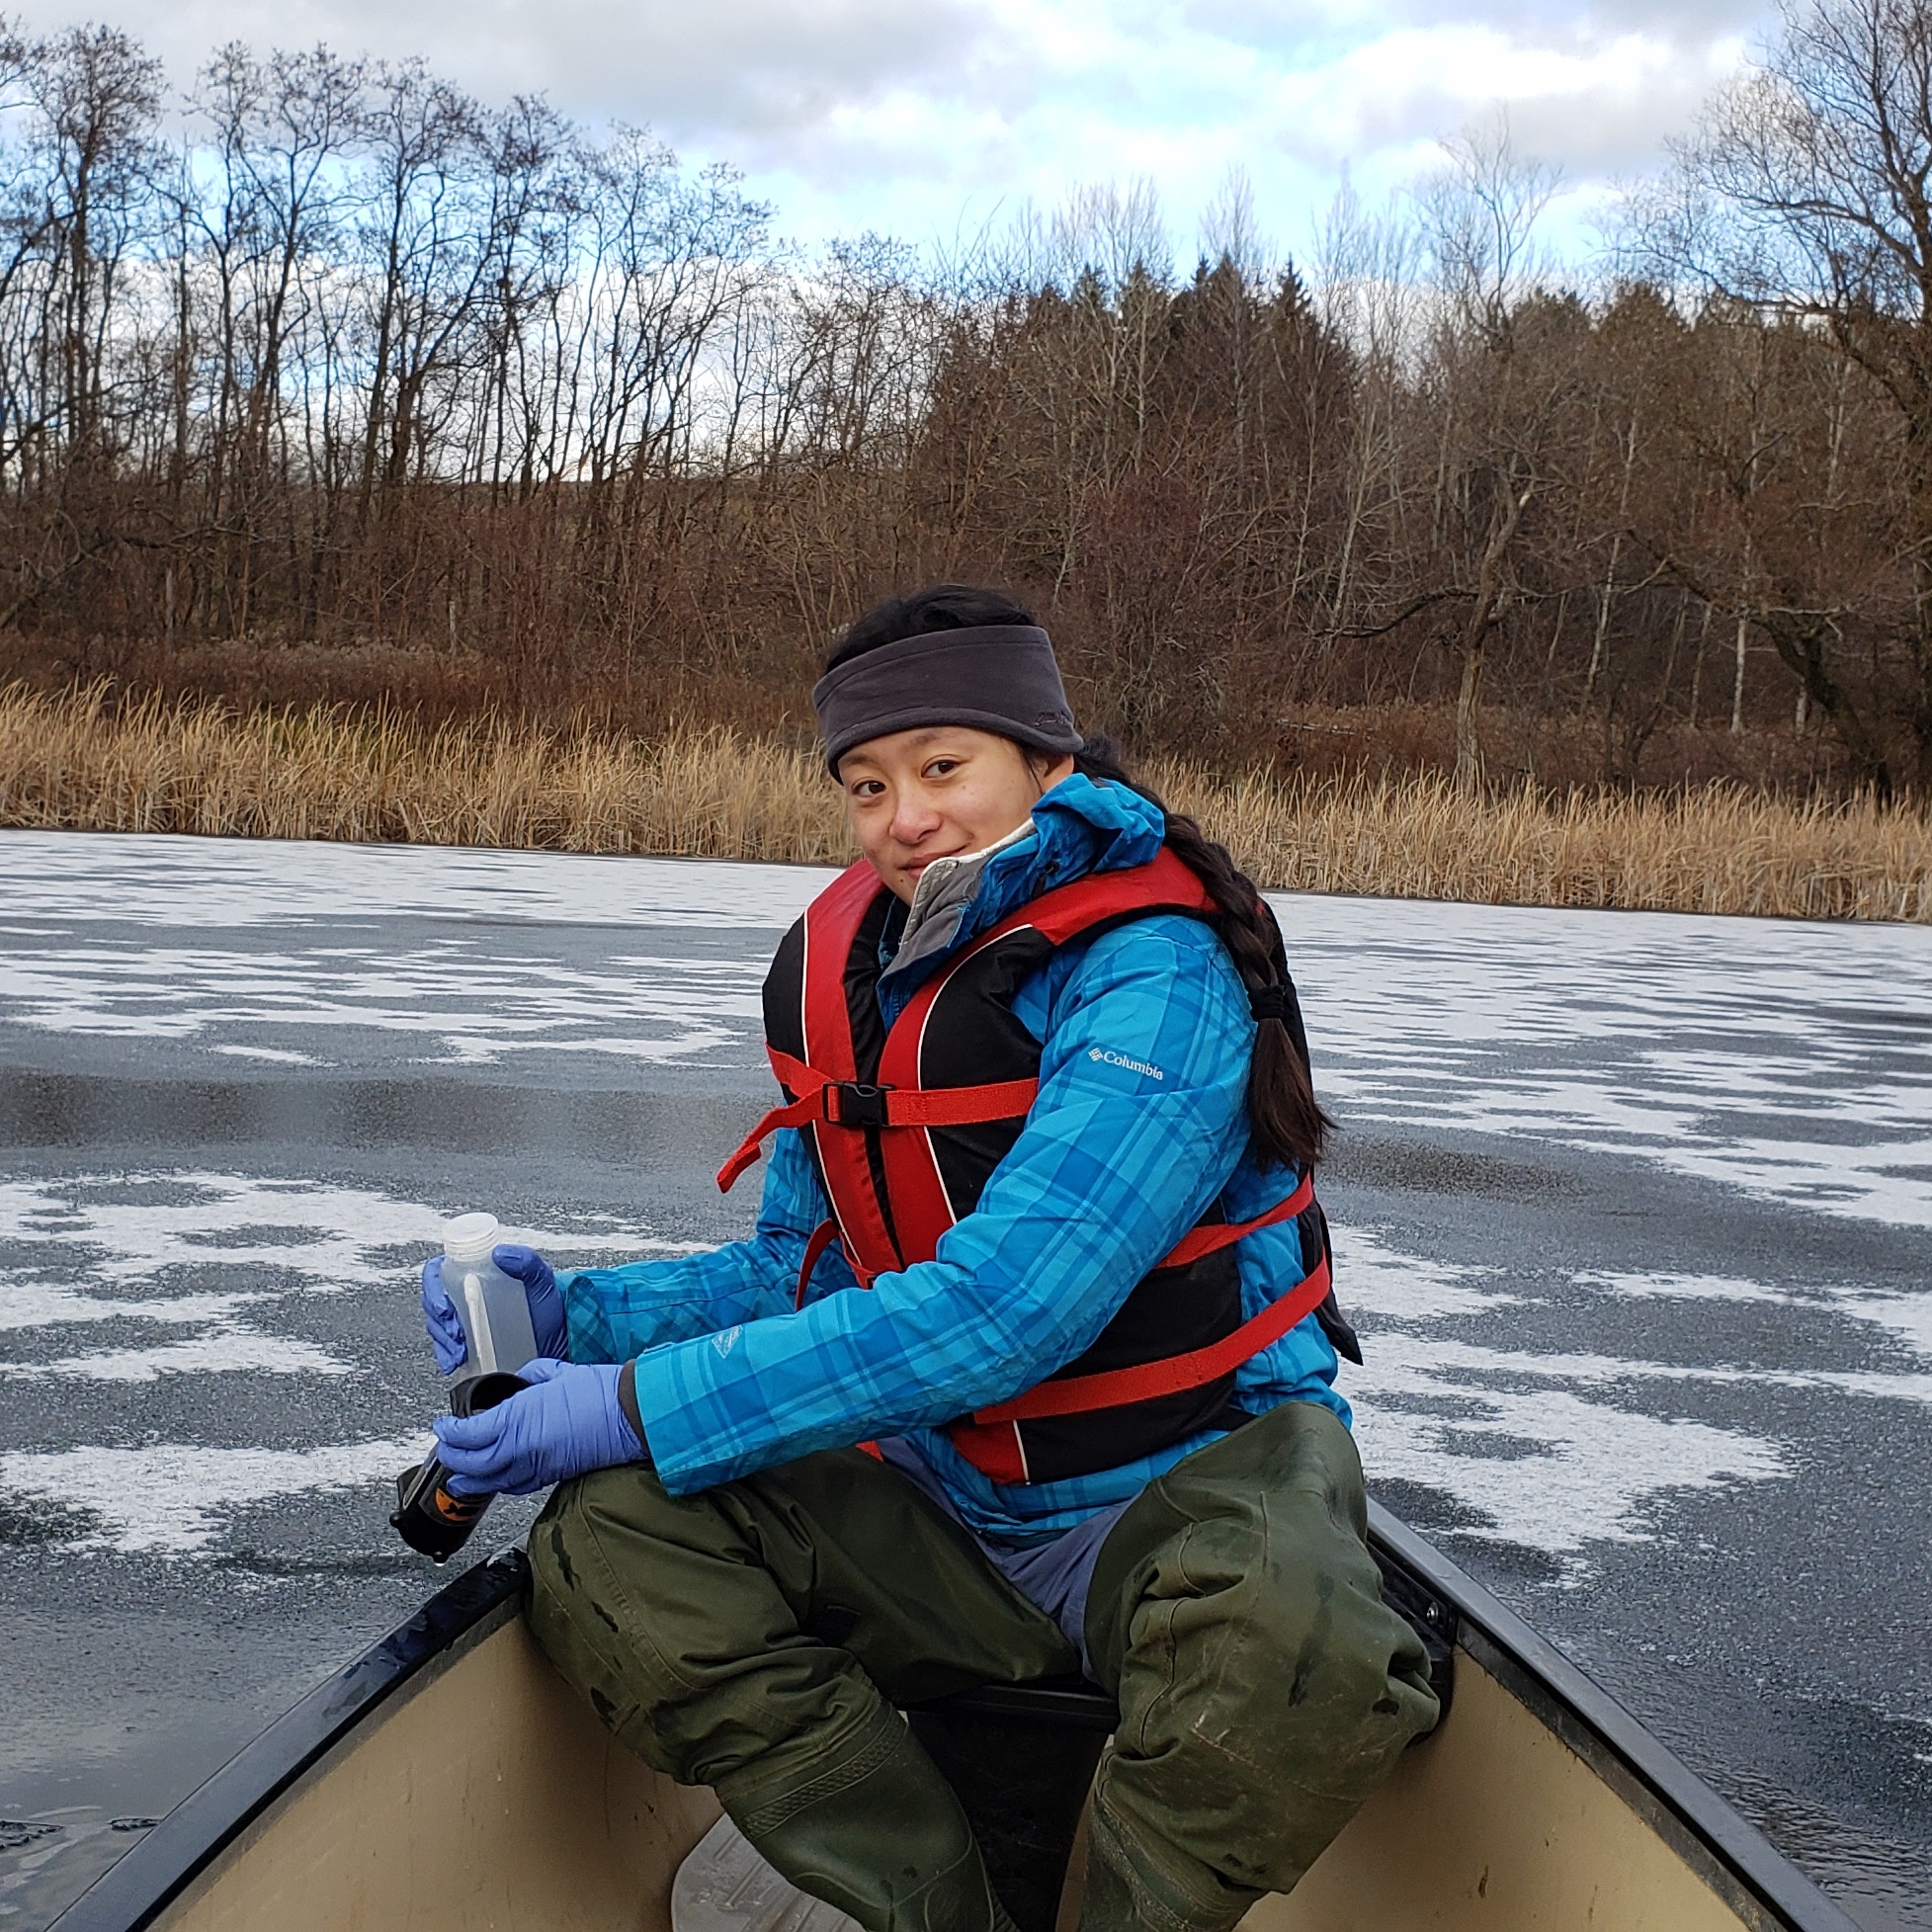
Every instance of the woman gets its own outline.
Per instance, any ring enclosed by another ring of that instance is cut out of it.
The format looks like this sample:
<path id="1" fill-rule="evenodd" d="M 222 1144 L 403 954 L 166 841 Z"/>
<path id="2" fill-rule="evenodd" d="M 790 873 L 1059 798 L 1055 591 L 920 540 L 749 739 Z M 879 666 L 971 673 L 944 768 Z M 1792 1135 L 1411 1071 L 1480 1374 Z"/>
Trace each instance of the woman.
<path id="1" fill-rule="evenodd" d="M 711 1254 L 553 1277 L 528 1250 L 497 1251 L 527 1283 L 541 1346 L 569 1361 L 536 1365 L 538 1386 L 479 1417 L 437 1424 L 459 1487 L 519 1493 L 560 1483 L 532 1533 L 533 1630 L 624 1742 L 678 1781 L 707 1784 L 774 1867 L 869 1929 L 980 1932 L 1008 1926 L 956 1800 L 893 1709 L 972 1685 L 1087 1671 L 1122 1707 L 1091 1806 L 1085 1925 L 1215 1932 L 1298 1879 L 1437 1713 L 1420 1644 L 1381 1600 L 1334 1345 L 1354 1346 L 1326 1292 L 1325 1238 L 1307 1180 L 1323 1134 L 1274 918 L 1222 850 L 1162 808 L 1075 729 L 1046 632 L 996 593 L 946 585 L 877 607 L 849 629 L 813 698 L 862 858 L 786 936 L 766 984 L 767 1043 L 787 1096 L 720 1176 L 727 1181 L 772 1141 L 756 1233 Z M 431 1267 L 424 1298 L 446 1372 L 462 1354 L 461 1330 Z"/>

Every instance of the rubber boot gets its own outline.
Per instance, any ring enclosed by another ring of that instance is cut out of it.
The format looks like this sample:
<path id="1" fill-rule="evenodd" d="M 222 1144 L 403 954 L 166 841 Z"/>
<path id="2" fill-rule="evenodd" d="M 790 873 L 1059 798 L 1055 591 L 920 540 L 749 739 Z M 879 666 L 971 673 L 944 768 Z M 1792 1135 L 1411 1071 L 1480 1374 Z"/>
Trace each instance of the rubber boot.
<path id="1" fill-rule="evenodd" d="M 1244 1914 L 1265 1893 L 1230 1884 L 1203 1871 L 1195 1877 L 1213 1888 L 1213 1896 L 1202 1896 L 1153 1860 L 1126 1834 L 1098 1801 L 1090 1806 L 1080 1932 L 1231 1932 Z"/>
<path id="2" fill-rule="evenodd" d="M 776 1870 L 801 1890 L 849 1914 L 867 1932 L 1015 1932 L 1012 1921 L 993 1893 L 967 1820 L 950 1787 L 895 1713 L 885 1713 L 885 1729 L 844 1765 L 811 1778 L 799 1792 L 768 1799 L 741 1814 L 720 1791 L 745 1836 Z"/>

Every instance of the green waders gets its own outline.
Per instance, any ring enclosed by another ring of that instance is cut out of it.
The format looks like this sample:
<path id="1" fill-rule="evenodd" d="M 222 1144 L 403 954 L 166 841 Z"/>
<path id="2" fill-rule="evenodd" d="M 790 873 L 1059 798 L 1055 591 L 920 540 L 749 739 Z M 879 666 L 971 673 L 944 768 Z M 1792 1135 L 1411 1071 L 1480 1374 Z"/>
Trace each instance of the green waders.
<path id="1" fill-rule="evenodd" d="M 966 1534 L 896 1472 L 857 1450 L 826 1453 L 677 1499 L 644 1468 L 610 1469 L 559 1488 L 532 1533 L 533 1628 L 546 1650 L 613 1731 L 649 1763 L 685 1784 L 706 1784 L 778 1871 L 877 1932 L 997 1932 L 1006 1925 L 957 1801 L 893 1709 L 974 1685 L 1066 1674 L 1079 1662 L 1058 1629 L 1006 1583 Z M 1292 1402 L 1188 1458 L 1134 1500 L 1104 1543 L 1095 1568 L 1085 1630 L 1094 1670 L 1123 1713 L 1098 1774 L 1089 1837 L 1085 1932 L 1225 1932 L 1263 1892 L 1289 1890 L 1437 1714 L 1420 1642 L 1379 1597 L 1358 1456 L 1348 1432 L 1325 1407 Z"/>

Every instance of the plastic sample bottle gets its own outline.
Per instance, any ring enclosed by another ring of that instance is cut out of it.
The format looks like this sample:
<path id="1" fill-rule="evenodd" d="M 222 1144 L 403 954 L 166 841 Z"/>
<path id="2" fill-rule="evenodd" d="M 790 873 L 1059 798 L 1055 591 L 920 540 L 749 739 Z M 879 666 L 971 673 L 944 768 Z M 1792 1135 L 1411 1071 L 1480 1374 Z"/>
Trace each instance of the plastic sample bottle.
<path id="1" fill-rule="evenodd" d="M 454 1414 L 467 1416 L 500 1403 L 528 1385 L 516 1374 L 538 1354 L 524 1284 L 495 1267 L 492 1254 L 501 1230 L 495 1216 L 475 1212 L 446 1221 L 441 1275 L 444 1288 L 455 1304 L 466 1343 L 467 1357 L 450 1376 L 450 1405 Z M 457 1496 L 448 1488 L 448 1472 L 435 1454 L 397 1477 L 397 1509 L 388 1520 L 410 1547 L 443 1564 L 464 1545 L 490 1504 L 489 1495 Z"/>
<path id="2" fill-rule="evenodd" d="M 467 1358 L 451 1376 L 452 1388 L 482 1376 L 519 1371 L 538 1354 L 524 1284 L 495 1267 L 491 1255 L 502 1233 L 496 1217 L 483 1212 L 455 1217 L 445 1223 L 442 1281 L 458 1312 L 467 1346 Z"/>

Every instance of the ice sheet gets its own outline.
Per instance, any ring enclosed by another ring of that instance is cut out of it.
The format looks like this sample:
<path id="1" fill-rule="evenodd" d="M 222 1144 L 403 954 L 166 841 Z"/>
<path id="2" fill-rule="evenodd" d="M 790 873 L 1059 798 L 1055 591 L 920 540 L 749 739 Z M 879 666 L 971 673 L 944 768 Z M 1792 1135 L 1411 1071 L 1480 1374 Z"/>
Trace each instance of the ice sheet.
<path id="1" fill-rule="evenodd" d="M 594 968 L 575 968 L 502 950 L 502 942 L 458 932 L 401 947 L 323 947 L 301 952 L 172 946 L 47 948 L 0 959 L 0 1013 L 32 1031 L 118 1039 L 193 1041 L 211 1052 L 289 1066 L 327 1064 L 335 1041 L 357 1031 L 392 1036 L 402 1057 L 474 1065 L 535 1049 L 669 1063 L 732 1048 L 748 1062 L 759 1012 L 763 963 L 674 960 L 618 951 Z M 301 1049 L 223 1038 L 258 1027 L 296 1031 L 318 1043 Z"/>
<path id="2" fill-rule="evenodd" d="M 758 986 L 774 936 L 830 875 L 814 871 L 508 853 L 0 834 L 0 881 L 18 936 L 0 947 L 0 1021 L 39 1037 L 169 1042 L 300 1078 L 356 1039 L 388 1038 L 403 1060 L 473 1065 L 546 1052 L 705 1065 L 757 1059 Z M 1894 1225 L 1932 1225 L 1932 932 L 1293 897 L 1277 900 L 1309 1017 L 1323 1090 L 1348 1123 L 1479 1131 L 1649 1161 L 1760 1200 Z M 1886 1338 L 1892 1356 L 1830 1372 L 1802 1362 L 1673 1362 L 1490 1345 L 1482 1318 L 1529 1298 L 1520 1280 L 1408 1253 L 1386 1229 L 1339 1229 L 1346 1299 L 1371 1334 L 1370 1364 L 1345 1376 L 1373 1464 L 1455 1496 L 1477 1534 L 1586 1562 L 1591 1547 L 1652 1536 L 1669 1493 L 1785 1479 L 1795 1467 L 1790 1443 L 1688 1412 L 1712 1388 L 1805 1389 L 1820 1400 L 1926 1403 L 1932 1392 L 1932 1295 L 1754 1281 L 1742 1275 L 1593 1270 L 1568 1283 L 1574 1294 L 1658 1302 L 1817 1306 Z M 344 1352 L 290 1332 L 301 1299 L 397 1285 L 455 1208 L 359 1187 L 159 1166 L 148 1172 L 0 1183 L 0 1235 L 16 1264 L 0 1281 L 0 1326 L 23 1340 L 10 1380 L 142 1386 L 164 1377 L 355 1375 Z M 512 1231 L 561 1257 L 675 1251 L 685 1244 L 614 1217 L 596 1224 Z M 212 1503 L 182 1534 L 127 1515 L 115 1533 L 181 1554 L 214 1547 L 223 1517 Z M 739 933 L 695 954 L 637 940 L 627 928 Z M 535 932 L 586 924 L 612 928 L 609 943 L 571 952 Z M 354 1443 L 336 1443 L 330 1470 L 353 1469 Z"/>
<path id="3" fill-rule="evenodd" d="M 680 925 L 782 932 L 835 874 L 830 869 L 480 849 L 141 835 L 0 831 L 0 907 L 10 922 L 126 922 L 194 929 L 318 923 L 391 917 L 630 926 Z"/>
<path id="4" fill-rule="evenodd" d="M 1875 926 L 1275 895 L 1308 1019 L 1320 1085 L 1344 1119 L 1535 1138 L 1648 1161 L 1757 1198 L 1897 1226 L 1932 1226 L 1932 928 Z"/>
<path id="5" fill-rule="evenodd" d="M 291 1068 L 333 1062 L 354 1041 L 382 1040 L 404 1060 L 483 1065 L 551 1051 L 634 1063 L 752 1067 L 758 1062 L 759 987 L 773 936 L 831 875 L 812 869 L 527 853 L 59 834 L 0 834 L 0 889 L 46 943 L 0 948 L 0 1019 L 43 1035 L 181 1042 L 213 1055 Z M 1748 1196 L 1883 1224 L 1932 1227 L 1932 929 L 1275 895 L 1308 1015 L 1322 1090 L 1342 1118 L 1545 1140 L 1656 1163 Z M 723 957 L 673 955 L 623 939 L 566 960 L 505 930 L 542 923 L 739 932 Z M 401 919 L 407 929 L 359 938 L 359 922 Z"/>

